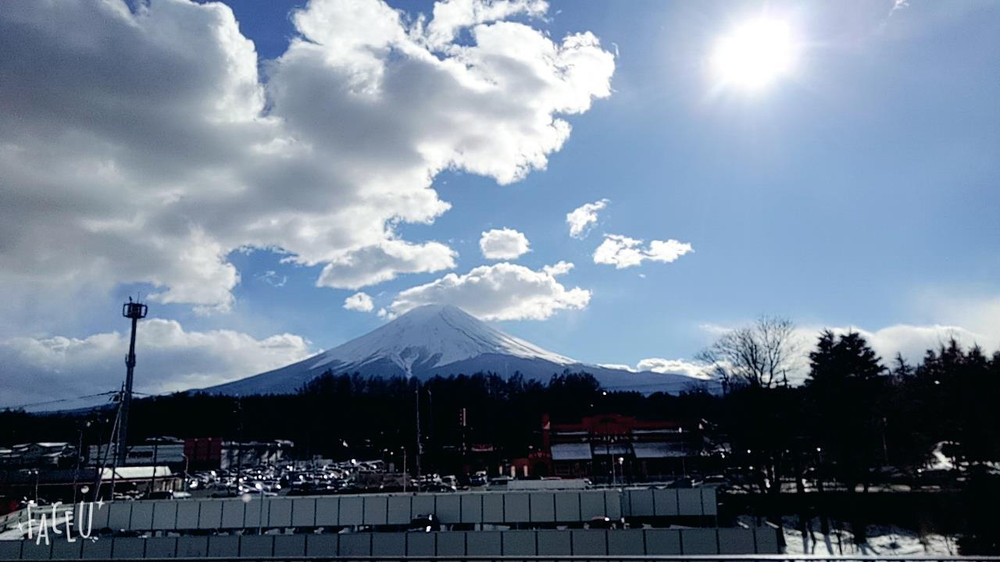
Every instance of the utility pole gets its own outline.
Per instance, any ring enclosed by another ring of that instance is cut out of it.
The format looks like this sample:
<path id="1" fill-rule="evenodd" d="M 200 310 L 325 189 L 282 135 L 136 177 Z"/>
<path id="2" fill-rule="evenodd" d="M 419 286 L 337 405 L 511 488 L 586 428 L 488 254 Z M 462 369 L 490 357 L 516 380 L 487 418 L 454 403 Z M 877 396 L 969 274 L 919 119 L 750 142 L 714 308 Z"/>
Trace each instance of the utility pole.
<path id="1" fill-rule="evenodd" d="M 416 379 L 415 401 L 416 399 L 416 453 L 415 468 L 417 481 L 416 486 L 416 490 L 419 492 L 421 488 L 421 464 L 422 446 L 421 431 L 420 408 L 420 381 Z"/>
<path id="2" fill-rule="evenodd" d="M 122 313 L 123 317 L 131 318 L 131 333 L 129 351 L 125 361 L 127 369 L 125 388 L 121 405 L 121 424 L 119 429 L 117 451 L 118 466 L 126 465 L 127 450 L 127 438 L 128 420 L 132 397 L 134 367 L 136 363 L 135 346 L 138 320 L 147 317 L 147 305 L 135 302 L 129 296 L 129 302 L 124 304 Z"/>

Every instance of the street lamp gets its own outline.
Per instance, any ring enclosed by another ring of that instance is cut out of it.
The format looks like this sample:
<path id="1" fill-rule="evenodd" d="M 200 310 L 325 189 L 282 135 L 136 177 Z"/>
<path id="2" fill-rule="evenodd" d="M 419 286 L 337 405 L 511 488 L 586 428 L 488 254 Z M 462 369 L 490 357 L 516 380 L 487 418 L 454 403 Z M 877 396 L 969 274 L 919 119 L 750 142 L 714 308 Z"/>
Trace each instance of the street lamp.
<path id="1" fill-rule="evenodd" d="M 29 474 L 35 476 L 34 491 L 34 501 L 37 506 L 39 502 L 39 472 L 36 468 L 29 471 Z"/>
<path id="2" fill-rule="evenodd" d="M 257 490 L 260 497 L 259 517 L 258 526 L 258 535 L 262 535 L 263 512 L 264 502 L 264 497 L 263 486 L 261 482 L 256 482 L 255 487 Z"/>

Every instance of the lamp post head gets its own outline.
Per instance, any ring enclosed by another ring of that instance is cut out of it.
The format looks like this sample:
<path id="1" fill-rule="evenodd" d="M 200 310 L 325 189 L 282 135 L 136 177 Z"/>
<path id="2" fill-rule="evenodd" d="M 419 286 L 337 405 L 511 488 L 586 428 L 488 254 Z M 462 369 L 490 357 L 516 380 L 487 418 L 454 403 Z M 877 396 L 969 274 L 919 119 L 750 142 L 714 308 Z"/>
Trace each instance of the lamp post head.
<path id="1" fill-rule="evenodd" d="M 124 303 L 122 313 L 123 317 L 134 319 L 141 319 L 146 317 L 148 311 L 148 307 L 145 304 L 134 302 L 130 298 L 128 303 Z"/>

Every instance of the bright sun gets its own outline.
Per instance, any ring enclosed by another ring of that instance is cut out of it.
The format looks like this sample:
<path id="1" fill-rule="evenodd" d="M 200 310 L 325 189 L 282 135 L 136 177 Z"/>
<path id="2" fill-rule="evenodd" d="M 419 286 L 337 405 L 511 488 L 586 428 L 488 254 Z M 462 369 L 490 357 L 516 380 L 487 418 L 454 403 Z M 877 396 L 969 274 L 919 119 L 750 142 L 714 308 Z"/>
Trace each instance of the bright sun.
<path id="1" fill-rule="evenodd" d="M 718 40 L 712 58 L 712 64 L 715 75 L 725 87 L 735 87 L 747 90 L 759 90 L 769 85 L 777 79 L 788 74 L 793 69 L 797 56 L 797 48 L 789 26 L 786 22 L 768 18 L 760 18 L 746 22 L 734 29 L 732 33 Z"/>

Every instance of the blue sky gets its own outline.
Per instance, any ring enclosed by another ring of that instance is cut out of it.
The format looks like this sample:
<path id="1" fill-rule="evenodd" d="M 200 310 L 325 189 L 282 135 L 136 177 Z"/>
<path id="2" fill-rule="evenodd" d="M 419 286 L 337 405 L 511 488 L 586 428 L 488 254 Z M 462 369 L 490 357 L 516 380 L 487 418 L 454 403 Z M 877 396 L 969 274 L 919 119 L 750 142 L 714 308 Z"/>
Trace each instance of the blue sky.
<path id="1" fill-rule="evenodd" d="M 435 16 L 433 2 L 230 2 L 231 10 L 157 0 L 125 8 L 67 1 L 59 18 L 31 2 L 0 16 L 0 69 L 9 85 L 1 85 L 0 172 L 1 217 L 0 284 L 12 299 L 0 308 L 0 383 L 10 389 L 9 405 L 117 386 L 125 323 L 116 312 L 128 294 L 150 295 L 147 391 L 199 386 L 249 375 L 342 343 L 425 301 L 444 300 L 464 306 L 508 332 L 583 362 L 635 365 L 655 358 L 679 371 L 722 331 L 766 314 L 790 317 L 805 338 L 824 327 L 860 329 L 886 358 L 899 350 L 912 358 L 948 335 L 995 350 L 1000 342 L 1000 189 L 1000 6 L 986 2 L 534 2 L 450 2 Z M 759 89 L 736 84 L 714 65 L 719 42 L 757 21 L 778 22 L 788 32 L 792 66 Z M 658 261 L 595 263 L 597 249 L 619 237 L 692 249 Z M 529 241 L 529 253 L 491 260 L 479 248 L 482 233 L 511 228 Z M 582 236 L 571 237 L 567 213 L 606 200 Z M 344 300 L 361 291 L 372 299 L 371 311 L 346 310 Z"/>

